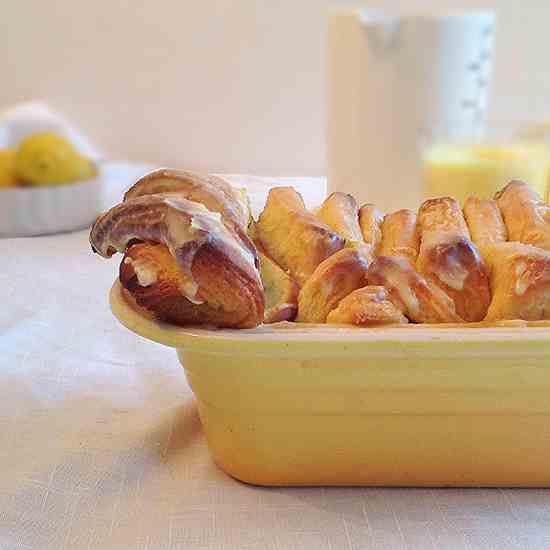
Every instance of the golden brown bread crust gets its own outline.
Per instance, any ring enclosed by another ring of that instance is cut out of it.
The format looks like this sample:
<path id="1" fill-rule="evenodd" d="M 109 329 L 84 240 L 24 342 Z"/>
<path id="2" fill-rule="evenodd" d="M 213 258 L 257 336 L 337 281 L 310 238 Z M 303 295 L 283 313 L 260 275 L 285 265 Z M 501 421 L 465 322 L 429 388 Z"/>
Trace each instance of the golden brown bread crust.
<path id="1" fill-rule="evenodd" d="M 359 326 L 378 326 L 392 324 L 403 324 L 408 323 L 408 320 L 391 301 L 389 294 L 383 286 L 365 286 L 354 291 L 340 301 L 337 307 L 328 314 L 326 322 L 330 324 L 349 324 Z"/>
<path id="2" fill-rule="evenodd" d="M 140 196 L 117 205 L 97 219 L 90 234 L 90 241 L 94 250 L 105 257 L 110 257 L 117 251 L 125 254 L 120 270 L 120 280 L 124 287 L 133 297 L 138 305 L 148 310 L 157 318 L 179 324 L 207 324 L 222 327 L 235 327 L 242 328 L 256 326 L 263 321 L 264 298 L 260 275 L 256 267 L 256 249 L 253 255 L 242 241 L 236 224 L 226 224 L 219 213 L 208 211 L 203 205 L 188 200 L 179 195 L 169 193 Z"/>
<path id="3" fill-rule="evenodd" d="M 487 245 L 497 244 L 508 240 L 507 230 L 498 205 L 495 200 L 483 199 L 477 197 L 471 196 L 465 201 L 463 211 L 473 243 L 480 249 Z"/>
<path id="4" fill-rule="evenodd" d="M 457 313 L 467 322 L 474 322 L 482 320 L 485 316 L 491 299 L 488 271 L 479 252 L 470 240 L 464 239 L 459 239 L 454 241 L 442 242 L 431 247 L 426 247 L 426 251 L 419 259 L 419 270 L 426 278 L 445 292 L 454 301 Z"/>
<path id="5" fill-rule="evenodd" d="M 219 177 L 172 169 L 160 168 L 149 173 L 140 178 L 124 195 L 124 202 L 141 196 L 162 193 L 177 193 L 184 198 L 204 205 L 208 210 L 219 213 L 223 216 L 236 222 L 244 228 L 248 225 L 249 217 L 248 206 L 241 193 L 226 181 Z"/>
<path id="6" fill-rule="evenodd" d="M 259 249 L 260 267 L 260 271 L 264 292 L 265 302 L 264 323 L 268 324 L 283 321 L 292 321 L 296 316 L 298 308 L 298 298 L 299 288 L 296 282 L 285 272 L 261 249 Z"/>
<path id="7" fill-rule="evenodd" d="M 243 328 L 252 328 L 262 323 L 264 310 L 264 298 L 262 289 L 232 262 L 218 249 L 211 245 L 202 246 L 194 257 L 191 269 L 193 277 L 199 287 L 196 299 L 203 303 L 193 303 L 182 294 L 181 288 L 190 282 L 185 276 L 166 246 L 154 243 L 137 243 L 128 248 L 120 265 L 119 276 L 122 285 L 140 307 L 144 308 L 156 319 L 179 325 L 210 325 L 218 327 Z"/>
<path id="8" fill-rule="evenodd" d="M 496 194 L 495 199 L 500 209 L 508 231 L 509 240 L 531 245 L 550 251 L 550 207 L 525 183 L 518 181 L 512 181 L 503 189 Z"/>
<path id="9" fill-rule="evenodd" d="M 364 204 L 359 211 L 359 223 L 364 241 L 372 246 L 373 253 L 377 255 L 382 239 L 382 229 L 381 229 L 384 217 L 383 213 L 376 208 L 374 204 Z"/>
<path id="10" fill-rule="evenodd" d="M 243 229 L 235 224 L 226 224 L 220 214 L 209 211 L 203 205 L 186 199 L 175 194 L 168 193 L 143 196 L 118 204 L 97 218 L 90 232 L 90 243 L 94 251 L 107 258 L 117 252 L 124 253 L 128 245 L 135 241 L 155 242 L 165 244 L 176 259 L 184 273 L 190 276 L 190 268 L 194 254 L 207 243 L 213 243 L 225 252 L 227 256 L 252 278 L 256 277 L 260 281 L 257 265 L 257 251 L 247 234 L 244 242 L 242 236 Z"/>
<path id="11" fill-rule="evenodd" d="M 405 258 L 397 256 L 378 256 L 370 265 L 367 275 L 367 281 L 369 285 L 384 286 L 389 294 L 391 300 L 399 311 L 403 312 L 408 319 L 417 323 L 442 323 L 463 322 L 462 318 L 456 313 L 455 304 L 442 290 L 428 281 L 412 267 L 409 261 Z"/>
<path id="12" fill-rule="evenodd" d="M 355 200 L 351 195 L 338 192 L 334 192 L 326 199 L 318 210 L 316 214 L 319 219 L 347 241 L 358 242 L 363 242 L 363 238 L 359 224 L 358 214 L 358 206 Z"/>
<path id="13" fill-rule="evenodd" d="M 321 222 L 312 214 L 306 210 L 302 198 L 292 187 L 278 187 L 270 190 L 265 208 L 260 215 L 255 227 L 255 234 L 270 257 L 289 274 L 300 286 L 304 285 L 320 263 L 333 254 L 344 247 L 345 240 Z"/>
<path id="14" fill-rule="evenodd" d="M 419 241 L 418 232 L 416 226 L 416 214 L 410 210 L 404 209 L 389 214 L 384 217 L 382 224 L 382 238 L 378 252 L 380 256 L 400 256 L 406 258 L 413 266 L 418 255 Z"/>
<path id="15" fill-rule="evenodd" d="M 496 195 L 494 201 L 469 197 L 462 210 L 456 200 L 446 197 L 424 201 L 417 215 L 405 209 L 383 217 L 373 205 L 365 205 L 359 210 L 352 196 L 334 192 L 319 209 L 317 216 L 307 211 L 299 194 L 292 188 L 273 188 L 258 223 L 249 228 L 258 244 L 259 252 L 246 231 L 249 213 L 243 196 L 223 180 L 178 171 L 158 170 L 141 179 L 126 194 L 125 201 L 97 218 L 89 238 L 94 250 L 107 258 L 118 251 L 125 254 L 118 273 L 126 297 L 142 314 L 174 324 L 248 328 L 259 324 L 294 319 L 302 322 L 353 324 L 364 326 L 412 321 L 423 323 L 452 323 L 517 319 L 536 321 L 550 319 L 550 209 L 525 183 L 512 182 Z"/>
<path id="16" fill-rule="evenodd" d="M 204 206 L 211 212 L 218 213 L 222 216 L 222 221 L 232 232 L 236 233 L 240 241 L 254 256 L 257 266 L 259 261 L 257 257 L 256 250 L 246 231 L 250 216 L 248 205 L 243 195 L 226 181 L 218 177 L 177 170 L 161 168 L 153 171 L 140 178 L 124 195 L 124 202 L 131 202 L 138 198 L 142 198 L 148 195 L 158 195 L 167 197 L 173 195 Z"/>
<path id="17" fill-rule="evenodd" d="M 466 238 L 470 238 L 469 231 L 459 204 L 454 198 L 448 197 L 440 197 L 438 198 L 428 199 L 421 204 L 418 214 L 418 226 L 421 238 L 425 233 L 438 233 Z"/>
<path id="18" fill-rule="evenodd" d="M 491 273 L 491 284 L 493 292 L 492 300 L 486 317 L 486 321 L 491 321 L 507 319 L 520 319 L 531 321 L 550 319 L 550 253 L 534 246 L 513 242 L 490 245 L 484 247 L 483 252 Z"/>
<path id="19" fill-rule="evenodd" d="M 356 289 L 366 285 L 366 276 L 370 259 L 364 256 L 360 250 L 350 248 L 346 248 L 336 253 L 321 263 L 300 291 L 298 299 L 298 314 L 296 320 L 300 322 L 317 323 L 324 323 L 329 312 L 336 307 L 343 298 Z"/>
<path id="20" fill-rule="evenodd" d="M 417 262 L 417 269 L 427 280 L 441 289 L 454 301 L 457 314 L 467 322 L 481 321 L 485 317 L 491 298 L 487 268 L 477 248 L 470 239 L 469 232 L 458 201 L 448 197 L 426 200 L 420 208 L 418 216 L 418 226 L 421 238 L 420 250 Z"/>

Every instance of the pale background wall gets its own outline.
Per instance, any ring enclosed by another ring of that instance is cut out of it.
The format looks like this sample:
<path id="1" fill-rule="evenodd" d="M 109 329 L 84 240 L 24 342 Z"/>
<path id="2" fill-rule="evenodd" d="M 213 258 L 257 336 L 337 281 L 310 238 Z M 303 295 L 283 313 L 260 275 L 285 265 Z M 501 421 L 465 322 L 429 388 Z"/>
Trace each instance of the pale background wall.
<path id="1" fill-rule="evenodd" d="M 153 161 L 184 167 L 213 171 L 316 175 L 324 173 L 325 143 L 324 39 L 326 6 L 350 3 L 326 0 L 164 0 L 160 1 L 118 0 L 3 0 L 0 22 L 0 108 L 21 99 L 44 98 L 81 125 L 111 157 Z M 550 0 L 489 0 L 485 2 L 441 0 L 371 0 L 362 5 L 415 8 L 434 6 L 440 8 L 495 7 L 498 11 L 497 57 L 490 115 L 498 120 L 550 118 Z"/>

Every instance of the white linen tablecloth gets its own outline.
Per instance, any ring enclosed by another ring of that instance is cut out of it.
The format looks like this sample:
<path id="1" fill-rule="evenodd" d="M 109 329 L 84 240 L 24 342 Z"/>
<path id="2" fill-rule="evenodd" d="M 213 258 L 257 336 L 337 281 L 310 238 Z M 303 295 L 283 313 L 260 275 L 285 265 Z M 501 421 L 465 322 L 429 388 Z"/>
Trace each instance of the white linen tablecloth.
<path id="1" fill-rule="evenodd" d="M 217 469 L 209 456 L 192 395 L 173 350 L 145 341 L 121 327 L 110 313 L 107 298 L 119 261 L 104 261 L 90 252 L 85 232 L 37 238 L 0 240 L 0 385 L 0 549 L 103 549 L 276 550 L 299 549 L 332 550 L 415 550 L 446 549 L 550 550 L 550 490 L 469 489 L 257 488 L 234 481 Z M 144 166 L 111 166 L 111 185 L 107 200 L 109 204 Z M 298 185 L 312 202 L 323 195 L 324 180 L 284 180 L 275 182 Z M 247 183 L 259 195 L 276 180 L 235 176 L 232 180 Z"/>

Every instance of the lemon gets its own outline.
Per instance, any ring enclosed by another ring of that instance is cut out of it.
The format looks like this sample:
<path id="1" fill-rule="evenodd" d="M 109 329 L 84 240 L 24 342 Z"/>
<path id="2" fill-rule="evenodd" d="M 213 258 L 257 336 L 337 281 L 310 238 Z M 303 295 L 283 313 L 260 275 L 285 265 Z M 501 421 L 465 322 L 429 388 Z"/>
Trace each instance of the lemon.
<path id="1" fill-rule="evenodd" d="M 97 169 L 95 164 L 91 160 L 86 157 L 80 156 L 79 159 L 79 173 L 78 180 L 85 180 L 93 178 L 97 176 Z"/>
<path id="2" fill-rule="evenodd" d="M 16 163 L 15 165 L 16 151 L 9 149 L 0 149 L 0 188 L 11 187 L 16 186 L 18 182 L 16 171 Z"/>
<path id="3" fill-rule="evenodd" d="M 82 158 L 73 146 L 67 140 L 60 136 L 52 133 L 37 133 L 28 137 L 20 143 L 16 156 L 16 169 L 18 177 L 26 183 L 37 186 L 61 184 L 80 180 L 83 172 Z"/>

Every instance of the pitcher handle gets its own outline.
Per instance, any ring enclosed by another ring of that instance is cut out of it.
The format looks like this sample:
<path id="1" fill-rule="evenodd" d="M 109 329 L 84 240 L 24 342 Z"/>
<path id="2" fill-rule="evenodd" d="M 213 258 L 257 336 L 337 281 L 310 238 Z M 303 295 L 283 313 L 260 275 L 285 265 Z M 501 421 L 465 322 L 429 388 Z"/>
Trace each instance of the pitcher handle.
<path id="1" fill-rule="evenodd" d="M 399 41 L 401 24 L 401 19 L 399 16 L 390 14 L 376 10 L 366 8 L 359 10 L 358 14 L 359 20 L 366 32 L 368 41 L 373 52 L 380 55 L 386 55 L 397 49 Z"/>

